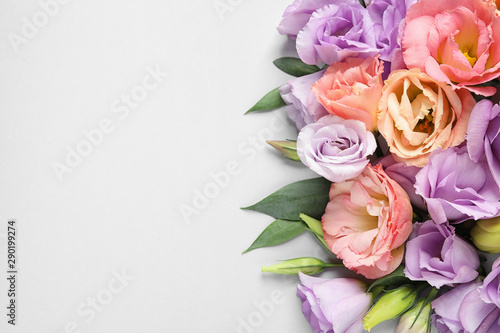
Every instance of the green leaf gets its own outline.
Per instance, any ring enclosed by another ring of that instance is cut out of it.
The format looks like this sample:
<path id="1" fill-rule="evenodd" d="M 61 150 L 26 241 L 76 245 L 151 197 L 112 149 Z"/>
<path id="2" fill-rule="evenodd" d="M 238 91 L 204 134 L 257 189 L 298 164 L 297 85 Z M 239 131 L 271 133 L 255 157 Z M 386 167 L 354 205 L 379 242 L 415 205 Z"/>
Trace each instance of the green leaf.
<path id="1" fill-rule="evenodd" d="M 279 92 L 279 87 L 274 89 L 268 93 L 261 99 L 250 109 L 244 114 L 246 114 L 257 111 L 262 111 L 273 110 L 286 105 L 286 104 L 281 97 L 281 96 Z"/>
<path id="2" fill-rule="evenodd" d="M 306 64 L 298 58 L 292 57 L 284 57 L 277 59 L 273 62 L 275 66 L 284 72 L 293 76 L 298 77 L 314 73 L 320 71 L 319 67 L 315 65 L 310 65 Z"/>
<path id="3" fill-rule="evenodd" d="M 411 282 L 405 275 L 404 272 L 404 266 L 400 265 L 396 270 L 389 274 L 374 281 L 369 287 L 367 291 L 368 292 L 379 286 L 398 286 Z"/>
<path id="4" fill-rule="evenodd" d="M 305 224 L 299 221 L 287 221 L 278 219 L 269 225 L 258 237 L 248 249 L 242 253 L 245 253 L 258 248 L 276 245 L 280 244 L 293 238 L 305 231 L 307 229 Z"/>
<path id="5" fill-rule="evenodd" d="M 257 211 L 271 216 L 277 219 L 300 221 L 300 213 L 305 214 L 316 219 L 320 219 L 324 212 L 329 199 L 329 193 L 331 182 L 323 178 L 314 178 L 293 183 L 285 186 L 254 205 L 242 209 Z"/>

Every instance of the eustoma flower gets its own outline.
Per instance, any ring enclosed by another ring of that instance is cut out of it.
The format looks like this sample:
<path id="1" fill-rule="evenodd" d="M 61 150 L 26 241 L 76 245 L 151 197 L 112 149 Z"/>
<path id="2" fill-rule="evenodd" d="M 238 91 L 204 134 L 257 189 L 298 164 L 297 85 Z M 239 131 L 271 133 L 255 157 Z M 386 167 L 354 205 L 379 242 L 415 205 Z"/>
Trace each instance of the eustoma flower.
<path id="1" fill-rule="evenodd" d="M 373 29 L 373 23 L 368 13 L 367 9 L 360 5 L 359 0 L 332 0 L 331 4 L 318 9 L 312 15 L 302 30 L 298 33 L 296 43 L 298 55 L 306 64 L 319 64 L 323 62 L 327 64 L 331 64 L 349 57 L 364 57 L 375 56 L 378 52 Z"/>
<path id="2" fill-rule="evenodd" d="M 468 283 L 459 285 L 433 301 L 432 306 L 435 312 L 433 316 L 433 321 L 439 332 L 466 333 L 480 333 L 478 332 L 493 333 L 500 332 L 500 324 L 499 322 L 500 308 L 493 304 L 489 304 L 481 300 L 478 288 L 481 284 L 477 281 L 473 281 Z"/>
<path id="3" fill-rule="evenodd" d="M 496 182 L 500 187 L 500 105 L 494 105 L 491 101 L 484 99 L 476 104 L 471 114 L 467 131 L 467 148 L 471 159 L 477 162 L 485 156 L 489 167 Z"/>
<path id="4" fill-rule="evenodd" d="M 348 58 L 343 61 L 333 63 L 319 80 L 312 85 L 311 90 L 317 97 L 318 100 L 330 114 L 336 115 L 346 119 L 354 119 L 362 121 L 369 131 L 376 129 L 377 115 L 377 105 L 382 94 L 382 80 L 383 64 L 378 59 L 378 57 L 364 59 L 360 58 Z"/>
<path id="5" fill-rule="evenodd" d="M 374 34 L 376 38 L 376 43 L 379 49 L 380 59 L 390 63 L 392 70 L 407 68 L 405 67 L 401 50 L 400 29 L 404 27 L 404 19 L 408 8 L 418 0 L 374 0 L 366 7 L 374 24 Z"/>
<path id="6" fill-rule="evenodd" d="M 279 33 L 287 35 L 292 38 L 296 38 L 297 35 L 303 28 L 309 20 L 312 13 L 318 9 L 323 7 L 334 2 L 331 0 L 295 0 L 292 4 L 288 6 L 283 14 L 283 18 L 279 24 L 278 29 Z"/>
<path id="7" fill-rule="evenodd" d="M 500 37 L 500 19 L 495 14 L 495 6 L 481 0 L 421 0 L 410 7 L 406 16 L 406 26 L 402 40 L 403 57 L 408 68 L 419 68 L 435 79 L 451 85 L 455 88 L 464 87 L 474 92 L 488 96 L 493 95 L 497 89 L 490 87 L 476 87 L 476 85 L 495 79 L 500 75 L 500 45 L 498 41 Z"/>
<path id="8" fill-rule="evenodd" d="M 436 151 L 432 153 L 428 164 L 420 170 L 416 177 L 416 193 L 421 195 L 426 202 L 428 210 L 435 223 L 442 223 L 449 221 L 455 223 L 459 223 L 469 219 L 491 218 L 497 214 L 500 208 L 500 191 L 492 176 L 486 161 L 475 162 L 469 158 L 466 147 L 462 146 L 461 148 L 455 147 L 442 151 Z"/>
<path id="9" fill-rule="evenodd" d="M 346 120 L 336 116 L 327 115 L 315 123 L 305 126 L 300 132 L 297 139 L 297 153 L 301 161 L 311 169 L 320 175 L 333 182 L 343 181 L 347 179 L 353 178 L 360 174 L 368 163 L 368 156 L 372 154 L 376 148 L 376 142 L 372 133 L 367 131 L 363 123 L 355 120 Z"/>
<path id="10" fill-rule="evenodd" d="M 317 100 L 315 95 L 311 91 L 311 86 L 322 77 L 325 71 L 321 71 L 293 79 L 279 89 L 281 97 L 286 103 L 285 111 L 287 115 L 296 125 L 299 130 L 306 125 L 314 122 L 328 113 L 324 108 Z"/>
<path id="11" fill-rule="evenodd" d="M 306 318 L 310 323 L 315 333 L 322 333 L 361 332 L 363 327 L 363 318 L 370 306 L 371 302 L 371 295 L 365 293 L 366 285 L 360 281 L 353 279 L 346 278 L 326 279 L 312 277 L 301 273 L 299 275 L 302 285 L 298 285 L 298 295 L 302 303 L 302 310 Z"/>
<path id="12" fill-rule="evenodd" d="M 464 240 L 455 234 L 454 227 L 446 223 L 439 225 L 430 220 L 423 223 L 416 223 L 412 234 L 406 245 L 405 264 L 405 275 L 412 280 L 417 281 L 426 281 L 434 287 L 439 288 L 444 285 L 449 286 L 453 286 L 456 284 L 469 282 L 473 280 L 478 276 L 479 260 L 478 254 L 473 247 Z"/>
<path id="13" fill-rule="evenodd" d="M 425 165 L 431 152 L 439 148 L 444 149 L 458 145 L 464 141 L 470 114 L 475 104 L 474 98 L 467 90 L 454 91 L 447 85 L 437 81 L 417 69 L 396 71 L 391 74 L 384 85 L 382 98 L 379 104 L 378 125 L 379 130 L 386 140 L 396 160 L 410 165 L 421 166 Z"/>
<path id="14" fill-rule="evenodd" d="M 490 304 L 494 304 L 500 308 L 500 258 L 497 258 L 493 263 L 491 272 L 484 278 L 483 285 L 479 289 L 481 299 L 485 302 Z"/>
<path id="15" fill-rule="evenodd" d="M 403 245 L 412 231 L 412 208 L 408 196 L 401 186 L 387 176 L 380 165 L 373 167 L 369 164 L 362 173 L 354 179 L 348 181 L 332 184 L 330 192 L 330 200 L 322 219 L 324 238 L 330 250 L 343 260 L 344 265 L 348 268 L 371 279 L 380 277 L 390 273 L 398 267 L 403 258 L 404 249 Z"/>

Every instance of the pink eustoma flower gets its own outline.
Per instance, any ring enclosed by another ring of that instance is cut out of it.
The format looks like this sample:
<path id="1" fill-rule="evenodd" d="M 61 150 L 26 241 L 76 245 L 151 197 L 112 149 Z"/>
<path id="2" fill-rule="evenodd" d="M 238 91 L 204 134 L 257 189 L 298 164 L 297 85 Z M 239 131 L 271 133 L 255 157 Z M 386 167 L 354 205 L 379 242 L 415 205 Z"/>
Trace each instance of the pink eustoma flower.
<path id="1" fill-rule="evenodd" d="M 383 81 L 382 83 L 383 62 L 378 60 L 378 56 L 366 58 L 347 58 L 342 61 L 333 63 L 329 67 L 321 78 L 312 85 L 311 90 L 316 96 L 318 100 L 330 114 L 338 116 L 345 119 L 355 119 L 363 122 L 369 131 L 375 130 L 377 125 L 377 106 L 382 94 Z"/>
<path id="2" fill-rule="evenodd" d="M 409 8 L 405 19 L 406 25 L 402 39 L 403 58 L 408 68 L 418 68 L 437 80 L 449 84 L 456 89 L 463 87 L 473 92 L 486 96 L 492 96 L 496 91 L 495 87 L 478 87 L 478 85 L 500 77 L 500 45 L 498 41 L 500 37 L 500 18 L 495 13 L 496 8 L 493 4 L 480 0 L 421 0 Z"/>
<path id="3" fill-rule="evenodd" d="M 332 184 L 330 192 L 330 201 L 322 218 L 322 222 L 325 242 L 333 253 L 341 259 L 346 267 L 370 279 L 375 279 L 390 273 L 398 267 L 403 258 L 404 249 L 403 245 L 412 231 L 412 217 L 413 213 L 410 200 L 404 189 L 387 175 L 380 164 L 374 167 L 369 164 L 359 176 L 351 180 Z"/>

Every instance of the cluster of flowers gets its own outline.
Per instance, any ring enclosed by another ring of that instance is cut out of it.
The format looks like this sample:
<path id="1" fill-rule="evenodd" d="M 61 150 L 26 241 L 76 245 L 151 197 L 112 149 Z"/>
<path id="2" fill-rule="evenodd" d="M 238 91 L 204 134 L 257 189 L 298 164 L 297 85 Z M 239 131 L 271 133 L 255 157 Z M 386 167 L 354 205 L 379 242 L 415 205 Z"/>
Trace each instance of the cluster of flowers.
<path id="1" fill-rule="evenodd" d="M 295 41 L 298 56 L 304 65 L 317 66 L 311 73 L 293 79 L 279 89 L 287 114 L 299 131 L 296 143 L 287 143 L 287 151 L 295 150 L 301 162 L 331 183 L 328 202 L 321 220 L 324 243 L 342 261 L 343 265 L 370 280 L 383 279 L 400 269 L 405 279 L 419 284 L 385 284 L 382 289 L 368 288 L 364 282 L 346 278 L 322 279 L 298 272 L 301 282 L 297 292 L 303 303 L 303 311 L 315 332 L 335 333 L 368 330 L 381 321 L 402 315 L 398 328 L 398 332 L 424 332 L 429 330 L 429 317 L 440 332 L 500 332 L 500 259 L 495 261 L 492 268 L 481 272 L 480 252 L 500 253 L 500 108 L 496 86 L 500 75 L 500 30 L 499 1 L 484 0 L 296 0 L 284 12 L 278 31 Z"/>

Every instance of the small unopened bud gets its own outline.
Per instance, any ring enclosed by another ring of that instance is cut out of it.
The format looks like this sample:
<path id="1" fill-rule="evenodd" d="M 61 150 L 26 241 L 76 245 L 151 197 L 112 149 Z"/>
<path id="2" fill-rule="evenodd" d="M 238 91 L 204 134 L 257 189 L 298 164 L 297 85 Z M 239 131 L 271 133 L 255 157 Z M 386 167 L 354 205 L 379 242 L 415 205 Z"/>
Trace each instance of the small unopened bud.
<path id="1" fill-rule="evenodd" d="M 403 314 L 400 319 L 399 323 L 396 329 L 396 333 L 427 333 L 429 328 L 430 322 L 431 304 L 427 303 L 424 307 L 424 299 L 415 306 Z"/>
<path id="2" fill-rule="evenodd" d="M 343 264 L 332 264 L 326 263 L 319 259 L 311 257 L 302 257 L 288 260 L 271 266 L 262 267 L 262 272 L 266 272 L 279 274 L 298 275 L 299 271 L 305 274 L 312 275 L 322 272 L 326 268 L 333 267 L 337 267 Z"/>
<path id="3" fill-rule="evenodd" d="M 375 326 L 384 321 L 397 317 L 411 306 L 414 302 L 417 295 L 411 287 L 400 287 L 400 288 L 387 292 L 377 301 L 364 318 L 363 322 L 364 326 L 364 329 L 370 331 Z"/>
<path id="4" fill-rule="evenodd" d="M 470 234 L 472 238 L 474 245 L 479 249 L 486 252 L 493 253 L 500 253 L 500 217 L 496 217 L 496 218 L 480 220 L 476 222 L 476 224 L 471 230 Z"/>
<path id="5" fill-rule="evenodd" d="M 272 141 L 268 140 L 266 142 L 277 150 L 281 153 L 286 157 L 292 160 L 299 161 L 300 161 L 300 159 L 297 154 L 297 150 L 296 143 L 295 141 Z"/>

